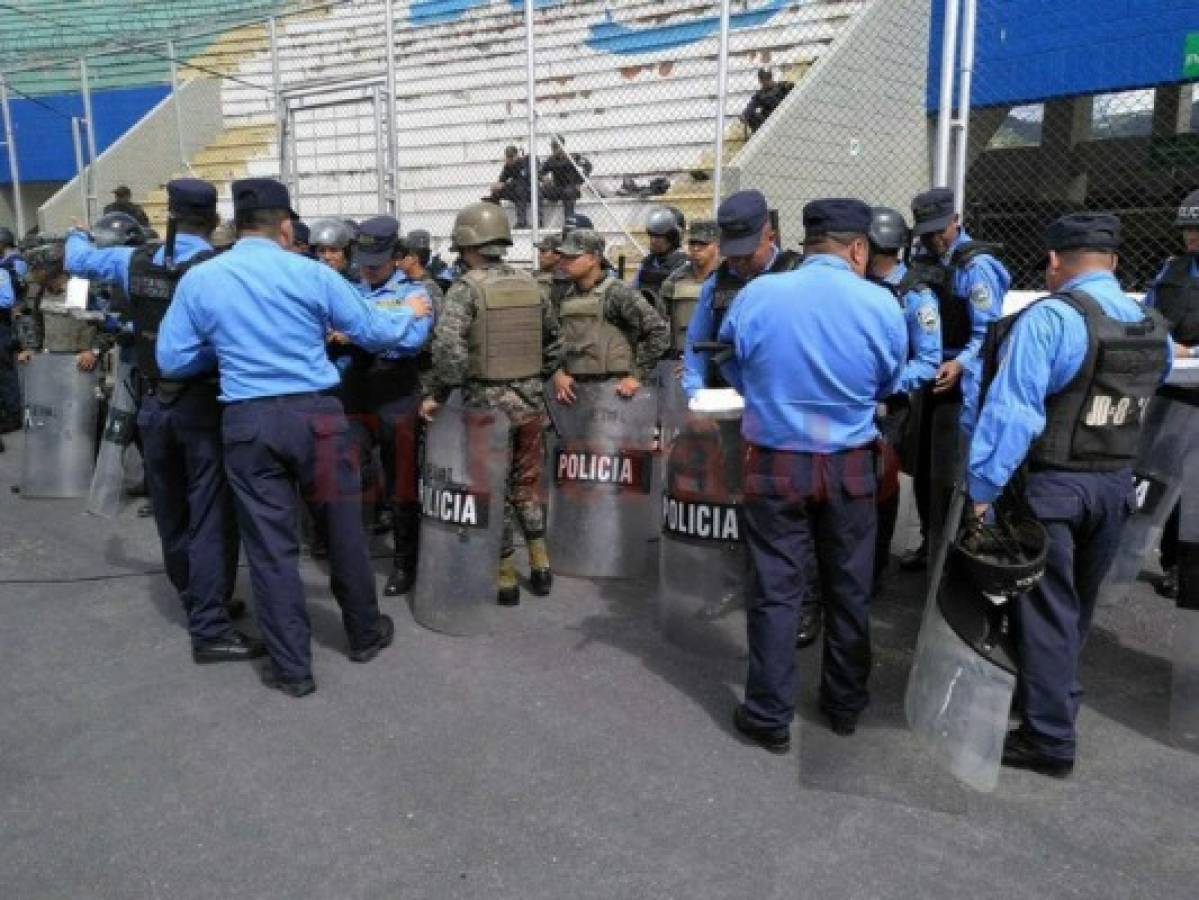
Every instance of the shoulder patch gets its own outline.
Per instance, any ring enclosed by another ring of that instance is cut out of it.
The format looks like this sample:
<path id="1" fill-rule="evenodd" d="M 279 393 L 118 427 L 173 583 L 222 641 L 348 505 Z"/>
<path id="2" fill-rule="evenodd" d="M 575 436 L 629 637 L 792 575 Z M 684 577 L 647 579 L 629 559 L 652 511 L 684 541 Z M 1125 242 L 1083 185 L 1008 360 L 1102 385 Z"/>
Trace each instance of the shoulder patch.
<path id="1" fill-rule="evenodd" d="M 918 308 L 916 314 L 916 318 L 919 325 L 925 333 L 935 333 L 939 328 L 940 324 L 938 311 L 935 304 L 925 304 Z"/>
<path id="2" fill-rule="evenodd" d="M 971 290 L 969 296 L 969 300 L 972 306 L 980 311 L 984 311 L 990 309 L 992 302 L 992 295 L 990 289 L 987 284 L 979 282 Z"/>

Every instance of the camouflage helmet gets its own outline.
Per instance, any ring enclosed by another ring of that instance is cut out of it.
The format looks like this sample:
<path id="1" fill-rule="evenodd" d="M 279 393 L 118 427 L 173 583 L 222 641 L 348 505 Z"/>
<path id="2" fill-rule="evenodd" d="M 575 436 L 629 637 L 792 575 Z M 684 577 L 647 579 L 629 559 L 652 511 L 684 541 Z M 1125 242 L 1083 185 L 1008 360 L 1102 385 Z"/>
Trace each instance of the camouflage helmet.
<path id="1" fill-rule="evenodd" d="M 330 247 L 341 250 L 345 250 L 354 238 L 351 228 L 345 221 L 337 219 L 321 219 L 314 223 L 310 229 L 309 245 L 313 247 Z"/>
<path id="2" fill-rule="evenodd" d="M 503 248 L 512 245 L 511 230 L 506 212 L 498 205 L 487 202 L 477 202 L 466 207 L 457 214 L 453 228 L 451 250 L 458 251 L 469 248 L 476 248 L 487 255 L 502 256 L 504 252 Z"/>

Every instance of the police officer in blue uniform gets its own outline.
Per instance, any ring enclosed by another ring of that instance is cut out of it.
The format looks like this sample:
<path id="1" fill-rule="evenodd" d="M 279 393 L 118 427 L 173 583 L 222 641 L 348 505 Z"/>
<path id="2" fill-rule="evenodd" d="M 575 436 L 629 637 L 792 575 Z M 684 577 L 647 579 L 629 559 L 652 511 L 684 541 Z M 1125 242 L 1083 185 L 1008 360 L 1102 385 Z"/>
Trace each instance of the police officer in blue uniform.
<path id="1" fill-rule="evenodd" d="M 70 230 L 65 245 L 65 266 L 70 273 L 118 286 L 125 296 L 134 334 L 134 351 L 141 399 L 137 415 L 152 511 L 162 547 L 166 573 L 178 592 L 186 612 L 196 663 L 255 658 L 263 654 L 262 644 L 233 629 L 227 603 L 235 585 L 238 539 L 232 495 L 225 476 L 220 431 L 221 412 L 215 364 L 197 368 L 184 379 L 163 377 L 156 362 L 156 340 L 160 322 L 170 306 L 180 279 L 193 267 L 214 256 L 209 237 L 218 223 L 216 188 L 206 182 L 186 177 L 167 183 L 169 222 L 166 243 L 96 248 L 83 230 Z M 234 612 L 244 609 L 238 601 Z"/>
<path id="2" fill-rule="evenodd" d="M 877 593 L 880 578 L 887 565 L 899 507 L 899 459 L 910 413 L 911 396 L 933 381 L 942 362 L 941 331 L 937 298 L 921 276 L 920 270 L 911 270 L 899 257 L 910 245 L 910 232 L 901 212 L 887 207 L 875 207 L 872 212 L 868 277 L 892 292 L 903 309 L 908 333 L 908 353 L 897 393 L 885 399 L 878 421 L 883 437 L 881 449 L 884 460 L 879 495 L 879 520 L 875 564 Z"/>
<path id="3" fill-rule="evenodd" d="M 294 697 L 314 692 L 311 664 L 310 629 L 298 567 L 297 500 L 302 495 L 328 531 L 332 591 L 341 609 L 352 661 L 366 663 L 392 642 L 395 625 L 380 613 L 361 516 L 357 466 L 343 409 L 334 392 L 340 379 L 324 348 L 328 330 L 341 331 L 360 346 L 376 352 L 394 348 L 414 350 L 426 342 L 431 324 L 429 305 L 419 296 L 394 312 L 375 311 L 343 277 L 321 263 L 288 251 L 293 240 L 291 203 L 285 186 L 272 179 L 235 180 L 231 188 L 239 239 L 230 250 L 185 274 L 159 330 L 157 361 L 166 378 L 188 378 L 219 365 L 225 460 L 251 573 L 259 624 L 270 659 L 263 681 Z"/>
<path id="4" fill-rule="evenodd" d="M 745 190 L 730 195 L 718 207 L 717 223 L 720 234 L 720 251 L 724 259 L 716 272 L 705 281 L 687 329 L 682 384 L 689 399 L 701 388 L 726 386 L 721 373 L 711 361 L 711 353 L 695 351 L 695 343 L 716 341 L 722 321 L 742 288 L 759 275 L 794 270 L 802 260 L 799 254 L 778 248 L 765 196 L 757 190 Z"/>
<path id="5" fill-rule="evenodd" d="M 388 349 L 376 354 L 366 376 L 368 403 L 380 448 L 387 502 L 391 507 L 394 544 L 393 570 L 383 591 L 388 597 L 409 592 L 415 580 L 421 508 L 418 493 L 418 424 L 422 390 L 419 355 L 426 346 L 406 347 Z M 399 222 L 391 216 L 379 216 L 362 221 L 354 255 L 362 280 L 359 287 L 363 295 L 377 310 L 390 311 L 400 310 L 410 298 L 419 297 L 431 306 L 427 288 L 396 268 L 404 249 L 398 234 Z"/>
<path id="6" fill-rule="evenodd" d="M 908 338 L 904 315 L 890 292 L 864 279 L 869 255 L 870 207 L 855 199 L 827 199 L 810 202 L 803 211 L 806 259 L 797 271 L 757 278 L 745 288 L 723 319 L 718 340 L 731 346 L 733 358 L 722 366 L 725 377 L 746 399 L 741 431 L 747 446 L 744 470 L 744 519 L 748 547 L 756 572 L 756 590 L 747 610 L 749 655 L 745 700 L 734 714 L 734 725 L 744 736 L 775 753 L 788 750 L 798 684 L 794 647 L 800 612 L 817 567 L 827 611 L 819 703 L 836 734 L 850 735 L 868 701 L 867 683 L 871 662 L 868 609 L 872 586 L 876 523 L 875 416 L 878 402 L 896 392 L 907 356 Z"/>
<path id="7" fill-rule="evenodd" d="M 646 231 L 649 238 L 650 252 L 642 261 L 634 278 L 633 286 L 644 293 L 655 305 L 659 305 L 658 297 L 663 283 L 674 271 L 687 263 L 688 257 L 681 249 L 683 231 L 685 223 L 682 213 L 668 207 L 660 207 L 651 211 L 646 222 Z"/>
<path id="8" fill-rule="evenodd" d="M 1145 296 L 1145 304 L 1158 310 L 1170 324 L 1176 358 L 1194 358 L 1199 355 L 1199 191 L 1192 191 L 1180 204 L 1175 224 L 1182 232 L 1185 252 L 1168 260 Z M 1171 599 L 1177 599 L 1179 587 L 1179 542 L 1180 506 L 1176 505 L 1165 524 L 1160 545 L 1160 560 L 1164 575 L 1154 586 L 1161 595 Z M 1165 384 L 1159 391 L 1159 395 L 1190 405 L 1199 405 L 1199 393 L 1195 389 Z"/>
<path id="9" fill-rule="evenodd" d="M 22 407 L 19 382 L 15 365 L 15 353 L 19 346 L 13 335 L 13 319 L 18 306 L 24 298 L 26 277 L 28 273 L 28 267 L 24 259 L 15 249 L 16 239 L 10 228 L 0 226 L 0 434 L 19 430 L 22 426 Z M 0 440 L 0 452 L 4 443 Z"/>
<path id="10" fill-rule="evenodd" d="M 1001 317 L 1003 302 L 1012 278 L 995 255 L 996 246 L 973 240 L 962 226 L 955 209 L 955 196 L 950 188 L 934 188 L 916 196 L 912 202 L 916 234 L 922 242 L 923 252 L 913 257 L 912 266 L 918 278 L 926 282 L 938 296 L 943 360 L 932 383 L 922 391 L 918 405 L 916 470 L 913 474 L 915 496 L 924 538 L 920 547 L 900 559 L 901 568 L 920 571 L 926 564 L 931 501 L 930 470 L 933 458 L 933 412 L 939 405 L 960 403 L 963 431 L 973 421 L 981 367 L 979 356 L 988 326 Z"/>
<path id="11" fill-rule="evenodd" d="M 1017 648 L 1022 721 L 1006 740 L 1002 763 L 1063 778 L 1073 770 L 1076 748 L 1075 721 L 1079 705 L 1078 660 L 1090 627 L 1098 590 L 1118 547 L 1121 530 L 1135 507 L 1132 469 L 1140 439 L 1142 408 L 1173 365 L 1167 325 L 1156 312 L 1145 310 L 1123 293 L 1115 277 L 1120 221 L 1111 215 L 1079 214 L 1060 218 L 1047 229 L 1046 282 L 1051 294 L 996 325 L 986 347 L 982 405 L 973 432 L 967 468 L 967 485 L 975 517 L 984 517 L 999 497 L 1026 505 L 1047 531 L 1049 543 L 1045 575 L 1032 590 L 1013 601 L 1012 618 Z"/>

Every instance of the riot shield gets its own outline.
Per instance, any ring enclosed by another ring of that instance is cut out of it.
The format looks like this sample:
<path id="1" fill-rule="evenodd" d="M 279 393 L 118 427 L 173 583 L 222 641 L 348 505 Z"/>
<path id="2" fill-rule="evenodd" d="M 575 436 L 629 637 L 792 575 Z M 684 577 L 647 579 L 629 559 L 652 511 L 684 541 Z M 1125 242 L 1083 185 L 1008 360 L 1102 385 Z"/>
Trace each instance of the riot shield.
<path id="1" fill-rule="evenodd" d="M 909 727 L 953 775 L 978 791 L 991 792 L 997 783 L 1015 681 L 1006 611 L 976 591 L 957 569 L 947 548 L 960 527 L 967 499 L 960 489 L 954 493 L 941 542 L 936 548 L 929 584 L 930 591 L 905 698 L 905 711 Z"/>
<path id="2" fill-rule="evenodd" d="M 669 416 L 676 418 L 687 411 L 687 399 L 682 387 L 681 374 L 676 374 L 676 370 L 682 365 L 682 359 L 668 358 L 660 361 L 655 368 L 652 384 L 658 392 L 659 400 L 659 422 L 664 423 Z"/>
<path id="3" fill-rule="evenodd" d="M 21 486 L 22 496 L 28 498 L 74 498 L 87 496 L 92 477 L 98 402 L 96 394 L 96 374 L 82 372 L 77 368 L 74 353 L 58 352 L 35 353 L 25 367 L 25 401 L 24 414 L 25 442 Z"/>
<path id="4" fill-rule="evenodd" d="M 420 485 L 422 510 L 419 560 L 412 605 L 414 619 L 428 629 L 449 634 L 466 636 L 492 633 L 498 626 L 500 617 L 513 614 L 496 606 L 497 576 L 501 549 L 505 499 L 510 456 L 509 420 L 503 411 L 463 407 L 456 394 L 438 413 L 426 430 Z"/>
<path id="5" fill-rule="evenodd" d="M 1141 444 L 1135 469 L 1138 509 L 1125 525 L 1115 558 L 1101 588 L 1098 604 L 1107 605 L 1123 601 L 1137 578 L 1146 558 L 1158 545 L 1165 522 L 1179 500 L 1183 483 L 1183 464 L 1189 450 L 1199 438 L 1199 407 L 1176 399 L 1158 396 L 1151 401 L 1146 414 L 1141 436 Z"/>
<path id="6" fill-rule="evenodd" d="M 641 576 L 649 562 L 649 541 L 657 532 L 651 492 L 653 432 L 658 412 L 657 391 L 644 385 L 630 400 L 616 394 L 614 379 L 599 381 L 575 382 L 576 402 L 566 406 L 549 397 L 547 407 L 557 435 L 551 458 L 551 482 L 547 539 L 555 571 L 579 577 L 624 578 Z"/>
<path id="7" fill-rule="evenodd" d="M 136 422 L 137 403 L 133 383 L 134 370 L 132 360 L 123 352 L 117 369 L 106 423 L 97 458 L 86 509 L 90 514 L 111 518 L 118 513 L 123 490 L 125 450 L 132 441 Z"/>
<path id="8" fill-rule="evenodd" d="M 726 418 L 688 413 L 677 408 L 664 416 L 662 430 L 664 467 L 659 555 L 658 621 L 665 637 L 676 645 L 707 656 L 744 657 L 746 653 L 745 595 L 749 582 L 750 564 L 742 533 L 741 511 L 742 487 L 742 447 L 740 415 Z"/>
<path id="9" fill-rule="evenodd" d="M 950 501 L 962 468 L 961 436 L 960 423 L 962 408 L 961 402 L 943 401 L 929 404 L 927 414 L 931 415 L 931 464 L 929 482 L 929 522 L 927 523 L 929 546 L 935 548 L 941 545 L 941 537 L 946 525 Z"/>
<path id="10" fill-rule="evenodd" d="M 1183 468 L 1183 482 L 1191 488 L 1182 494 L 1179 536 L 1179 596 L 1174 615 L 1172 646 L 1172 675 L 1170 727 L 1173 744 L 1199 754 L 1199 489 L 1199 442 L 1190 447 Z"/>

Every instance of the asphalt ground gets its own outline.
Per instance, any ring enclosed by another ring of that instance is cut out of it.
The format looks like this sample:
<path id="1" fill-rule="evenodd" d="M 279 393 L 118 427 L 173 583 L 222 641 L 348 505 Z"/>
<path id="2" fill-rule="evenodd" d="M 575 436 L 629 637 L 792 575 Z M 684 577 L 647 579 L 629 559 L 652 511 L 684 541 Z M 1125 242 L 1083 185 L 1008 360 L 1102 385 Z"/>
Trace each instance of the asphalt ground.
<path id="1" fill-rule="evenodd" d="M 852 739 L 832 736 L 815 708 L 816 651 L 801 651 L 802 693 L 792 752 L 780 758 L 740 742 L 730 727 L 743 673 L 740 663 L 695 657 L 662 641 L 654 621 L 654 579 L 598 583 L 560 577 L 548 599 L 527 595 L 498 636 L 452 639 L 416 625 L 402 598 L 382 600 L 398 626 L 394 645 L 366 666 L 352 664 L 323 570 L 303 561 L 314 633 L 316 694 L 296 700 L 264 688 L 250 663 L 201 667 L 191 663 L 181 609 L 161 570 L 153 526 L 128 503 L 114 522 L 87 516 L 82 501 L 34 501 L 8 492 L 19 479 L 22 436 L 10 434 L 0 465 L 0 893 L 5 899 L 183 898 L 606 898 L 1194 898 L 1199 880 L 1199 758 L 1168 746 L 1170 606 L 1142 584 L 1125 603 L 1101 610 L 1084 658 L 1080 758 L 1074 777 L 1061 781 L 1005 769 L 995 794 L 976 794 L 936 768 L 903 725 L 902 697 L 923 602 L 921 577 L 895 574 L 874 608 L 873 702 Z M 243 568 L 238 595 L 250 600 Z M 389 561 L 376 563 L 381 589 Z"/>

